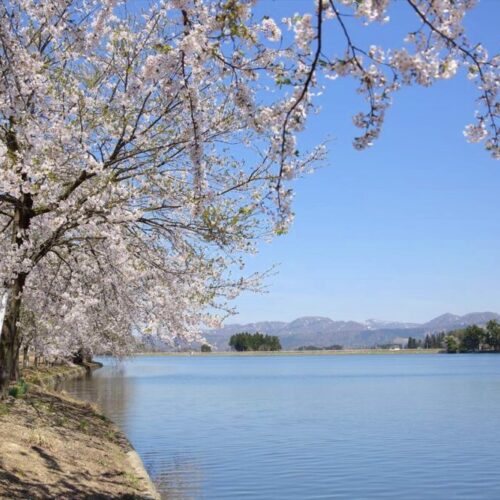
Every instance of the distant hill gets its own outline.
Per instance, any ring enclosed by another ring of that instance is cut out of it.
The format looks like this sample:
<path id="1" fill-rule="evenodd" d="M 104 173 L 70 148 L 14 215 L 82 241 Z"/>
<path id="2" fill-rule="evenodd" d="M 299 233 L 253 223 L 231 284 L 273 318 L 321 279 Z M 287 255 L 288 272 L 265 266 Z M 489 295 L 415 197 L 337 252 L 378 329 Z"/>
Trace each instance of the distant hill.
<path id="1" fill-rule="evenodd" d="M 216 330 L 207 331 L 204 335 L 207 341 L 217 350 L 227 350 L 229 338 L 235 333 L 245 331 L 253 333 L 257 331 L 265 334 L 278 335 L 284 349 L 295 349 L 301 346 L 310 345 L 321 347 L 337 344 L 347 347 L 372 347 L 376 345 L 391 343 L 396 339 L 412 337 L 417 338 L 424 338 L 426 334 L 448 331 L 474 324 L 482 325 L 493 319 L 500 320 L 500 315 L 492 312 L 474 312 L 462 316 L 446 313 L 422 324 L 385 321 L 370 319 L 364 322 L 348 321 L 335 321 L 330 318 L 317 316 L 299 318 L 291 322 L 259 322 L 247 324 L 230 324 Z"/>
<path id="2" fill-rule="evenodd" d="M 491 312 L 475 312 L 460 316 L 448 313 L 447 313 L 437 317 L 423 325 L 426 329 L 433 331 L 438 331 L 455 329 L 465 327 L 472 324 L 477 324 L 479 325 L 484 324 L 493 319 L 497 320 L 500 318 L 499 314 Z"/>

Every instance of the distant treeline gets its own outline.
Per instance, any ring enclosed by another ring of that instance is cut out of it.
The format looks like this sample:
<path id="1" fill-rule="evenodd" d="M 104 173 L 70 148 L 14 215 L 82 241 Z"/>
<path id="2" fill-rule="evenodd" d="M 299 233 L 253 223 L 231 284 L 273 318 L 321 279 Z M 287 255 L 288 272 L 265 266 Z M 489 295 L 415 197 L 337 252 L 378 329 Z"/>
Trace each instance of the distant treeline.
<path id="1" fill-rule="evenodd" d="M 335 344 L 336 345 L 327 346 L 323 347 L 311 345 L 303 346 L 302 346 L 296 349 L 299 351 L 308 351 L 329 350 L 342 350 L 344 346 Z"/>
<path id="2" fill-rule="evenodd" d="M 232 335 L 229 341 L 229 346 L 233 349 L 240 352 L 245 351 L 277 351 L 281 350 L 281 344 L 278 336 L 264 335 L 258 332 L 253 334 L 248 332 L 243 332 Z"/>
<path id="3" fill-rule="evenodd" d="M 409 337 L 407 347 L 409 349 L 415 349 L 419 348 L 428 349 L 444 348 L 444 342 L 446 335 L 445 331 L 440 333 L 432 334 L 427 334 L 424 339 L 418 339 Z"/>
<path id="4" fill-rule="evenodd" d="M 484 328 L 477 325 L 472 325 L 462 329 L 430 335 L 426 335 L 425 339 L 421 340 L 409 337 L 407 348 L 444 348 L 448 353 L 465 352 L 493 352 L 500 351 L 500 324 L 495 320 L 490 320 Z"/>

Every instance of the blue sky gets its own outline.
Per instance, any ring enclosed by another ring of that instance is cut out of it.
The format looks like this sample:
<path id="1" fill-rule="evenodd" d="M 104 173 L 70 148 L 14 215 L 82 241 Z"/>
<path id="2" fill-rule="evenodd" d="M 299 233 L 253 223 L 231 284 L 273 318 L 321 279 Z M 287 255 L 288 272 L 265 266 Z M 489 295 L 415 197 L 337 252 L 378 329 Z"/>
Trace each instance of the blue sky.
<path id="1" fill-rule="evenodd" d="M 244 294 L 235 302 L 240 314 L 227 322 L 246 322 L 264 320 L 291 320 L 299 316 L 316 315 L 359 320 L 373 318 L 412 321 L 425 321 L 444 312 L 462 313 L 487 310 L 500 311 L 500 162 L 492 160 L 482 146 L 466 143 L 462 133 L 463 127 L 472 121 L 476 92 L 473 85 L 462 76 L 430 88 L 408 88 L 398 94 L 389 112 L 381 138 L 371 149 L 360 153 L 352 149 L 351 142 L 356 131 L 351 124 L 351 115 L 362 108 L 362 103 L 348 82 L 332 82 L 320 101 L 324 112 L 312 119 L 301 139 L 302 147 L 312 146 L 318 138 L 330 138 L 328 160 L 323 168 L 296 183 L 295 222 L 289 234 L 262 245 L 260 255 L 248 259 L 248 270 L 263 270 L 279 262 L 279 274 L 268 279 L 268 294 Z M 497 22 L 500 14 L 500 1 L 483 0 L 469 16 L 467 23 L 471 39 L 483 42 L 491 52 L 498 52 Z M 301 0 L 265 0 L 260 8 L 279 18 L 310 3 Z M 386 27 L 385 42 L 398 44 L 393 29 Z M 360 29 L 361 41 L 367 36 Z"/>

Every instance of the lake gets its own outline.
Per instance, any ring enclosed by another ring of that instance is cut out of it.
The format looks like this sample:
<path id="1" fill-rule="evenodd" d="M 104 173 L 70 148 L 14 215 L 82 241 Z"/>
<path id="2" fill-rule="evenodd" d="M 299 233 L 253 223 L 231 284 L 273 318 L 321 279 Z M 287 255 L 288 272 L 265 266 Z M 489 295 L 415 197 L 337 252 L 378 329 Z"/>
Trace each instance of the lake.
<path id="1" fill-rule="evenodd" d="M 138 357 L 118 364 L 110 359 L 104 359 L 105 366 L 86 379 L 66 382 L 65 389 L 72 394 L 98 403 L 107 415 L 121 427 L 135 447 L 165 499 L 453 499 L 500 499 L 500 355 L 416 355 L 254 356 L 239 357 L 233 356 L 156 356 Z"/>

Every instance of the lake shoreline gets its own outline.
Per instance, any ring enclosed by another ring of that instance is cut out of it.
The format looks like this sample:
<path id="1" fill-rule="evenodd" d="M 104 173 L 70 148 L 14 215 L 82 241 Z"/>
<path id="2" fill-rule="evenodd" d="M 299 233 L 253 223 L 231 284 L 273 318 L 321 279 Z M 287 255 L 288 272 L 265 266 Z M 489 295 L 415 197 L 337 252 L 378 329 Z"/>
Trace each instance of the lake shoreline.
<path id="1" fill-rule="evenodd" d="M 398 350 L 384 349 L 347 349 L 343 350 L 315 350 L 293 351 L 246 351 L 242 352 L 232 351 L 224 351 L 202 352 L 198 351 L 182 352 L 145 352 L 135 353 L 129 357 L 140 356 L 189 356 L 212 357 L 230 356 L 234 357 L 257 356 L 335 356 L 358 355 L 408 355 L 423 354 L 427 355 L 440 354 L 447 354 L 441 349 L 402 349 Z"/>
<path id="2" fill-rule="evenodd" d="M 54 389 L 63 381 L 87 376 L 88 372 L 101 367 L 101 363 L 93 363 L 86 366 L 71 365 L 29 370 L 25 373 L 29 391 L 17 398 L 11 397 L 0 403 L 0 498 L 70 498 L 74 499 L 101 498 L 129 498 L 149 500 L 159 500 L 160 496 L 145 469 L 140 458 L 121 430 L 94 405 L 71 397 Z"/>

